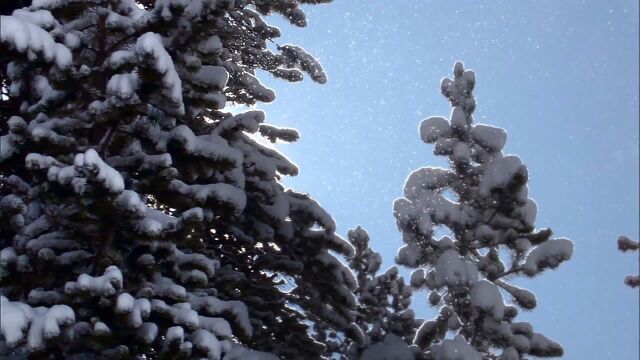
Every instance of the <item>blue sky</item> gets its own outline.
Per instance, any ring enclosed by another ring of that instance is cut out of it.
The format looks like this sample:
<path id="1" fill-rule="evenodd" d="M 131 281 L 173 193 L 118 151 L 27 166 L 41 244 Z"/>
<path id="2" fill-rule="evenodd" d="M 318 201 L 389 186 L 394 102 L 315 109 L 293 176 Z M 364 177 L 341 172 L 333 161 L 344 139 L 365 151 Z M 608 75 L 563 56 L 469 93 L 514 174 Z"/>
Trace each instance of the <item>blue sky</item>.
<path id="1" fill-rule="evenodd" d="M 537 330 L 562 343 L 566 353 L 564 359 L 639 359 L 639 292 L 623 286 L 623 276 L 638 271 L 638 254 L 617 252 L 616 237 L 624 233 L 638 240 L 639 197 L 638 82 L 638 0 L 614 1 L 508 1 L 336 0 L 331 4 L 306 8 L 310 25 L 304 29 L 292 28 L 276 17 L 270 21 L 282 28 L 282 42 L 304 46 L 322 62 L 330 81 L 322 86 L 311 83 L 291 84 L 261 76 L 279 95 L 273 104 L 258 106 L 267 111 L 269 123 L 299 128 L 302 140 L 278 148 L 301 168 L 300 176 L 286 180 L 286 185 L 312 194 L 335 218 L 341 235 L 359 223 L 368 230 L 374 247 L 382 254 L 385 268 L 391 265 L 402 238 L 396 228 L 391 206 L 394 199 L 402 195 L 403 184 L 410 171 L 426 165 L 447 166 L 431 154 L 432 147 L 421 142 L 416 128 L 422 119 L 434 115 L 449 115 L 449 104 L 439 93 L 439 79 L 450 74 L 456 59 L 477 72 L 475 121 L 502 127 L 509 132 L 506 152 L 519 155 L 530 170 L 530 195 L 538 204 L 537 227 L 551 227 L 557 236 L 571 238 L 575 243 L 574 258 L 556 270 L 519 283 L 537 292 L 539 307 L 520 317 L 532 321 Z M 428 318 L 434 314 L 423 293 L 413 303 L 418 314 Z"/>

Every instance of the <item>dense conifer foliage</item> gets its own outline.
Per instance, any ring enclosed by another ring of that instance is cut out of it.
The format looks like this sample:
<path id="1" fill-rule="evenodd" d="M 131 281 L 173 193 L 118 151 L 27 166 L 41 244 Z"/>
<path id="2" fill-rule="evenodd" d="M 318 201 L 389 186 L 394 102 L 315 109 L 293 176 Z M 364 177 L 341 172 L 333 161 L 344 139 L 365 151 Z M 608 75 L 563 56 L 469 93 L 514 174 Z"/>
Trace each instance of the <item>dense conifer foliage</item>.
<path id="1" fill-rule="evenodd" d="M 475 74 L 459 62 L 454 65 L 454 79 L 444 78 L 441 83 L 442 94 L 450 101 L 452 108 L 450 118 L 431 117 L 420 123 L 420 136 L 425 143 L 434 144 L 433 154 L 448 158 L 450 168 L 423 167 L 412 172 L 406 180 L 403 197 L 394 203 L 394 213 L 405 244 L 398 252 L 397 263 L 415 269 L 409 282 L 416 289 L 430 290 L 428 298 L 431 305 L 440 307 L 439 315 L 434 319 L 424 322 L 417 331 L 414 342 L 432 358 L 440 360 L 472 359 L 488 359 L 517 360 L 529 355 L 542 357 L 559 356 L 564 352 L 560 345 L 533 331 L 532 324 L 515 321 L 518 309 L 531 310 L 536 307 L 537 299 L 532 292 L 509 283 L 509 279 L 517 275 L 533 277 L 548 269 L 554 268 L 572 256 L 573 243 L 566 239 L 554 239 L 550 229 L 534 229 L 537 205 L 528 195 L 528 170 L 519 157 L 502 153 L 508 134 L 502 129 L 473 122 L 473 115 L 476 105 L 472 92 L 475 85 Z M 513 305 L 504 304 L 504 294 L 512 298 Z"/>
<path id="2" fill-rule="evenodd" d="M 503 154 L 506 131 L 473 122 L 475 74 L 456 63 L 453 79 L 443 79 L 442 92 L 454 108 L 449 119 L 433 116 L 419 126 L 423 141 L 435 144 L 434 154 L 449 158 L 450 169 L 426 167 L 413 172 L 406 181 L 404 197 L 395 201 L 394 214 L 405 243 L 396 256 L 398 265 L 415 269 L 407 283 L 396 265 L 383 271 L 381 256 L 370 247 L 368 234 L 360 227 L 349 232 L 347 241 L 337 235 L 334 219 L 308 194 L 285 188 L 282 177 L 298 175 L 298 166 L 264 142 L 296 142 L 298 131 L 267 124 L 265 113 L 250 106 L 275 100 L 275 92 L 259 81 L 257 71 L 292 83 L 307 77 L 321 85 L 328 80 L 319 63 L 300 46 L 275 44 L 281 30 L 266 23 L 266 15 L 284 16 L 293 26 L 304 27 L 307 20 L 299 5 L 324 3 L 330 0 L 37 0 L 2 3 L 0 23 L 0 356 L 13 359 L 286 359 L 449 360 L 490 359 L 517 360 L 532 356 L 547 357 L 563 355 L 562 347 L 515 319 L 519 309 L 532 310 L 537 301 L 533 293 L 508 282 L 514 275 L 534 276 L 572 257 L 572 241 L 553 238 L 550 229 L 535 229 L 536 203 L 528 197 L 527 169 L 517 156 Z M 417 319 L 411 305 L 413 290 L 430 290 L 428 301 L 441 312 L 433 321 Z M 504 304 L 504 295 L 512 296 L 513 305 Z"/>
<path id="3" fill-rule="evenodd" d="M 255 141 L 257 136 L 275 142 L 297 140 L 297 131 L 266 124 L 264 112 L 253 110 L 234 115 L 224 110 L 227 103 L 244 104 L 273 101 L 276 95 L 254 76 L 259 69 L 288 81 L 300 81 L 305 73 L 318 84 L 327 80 L 319 64 L 301 48 L 293 45 L 271 46 L 280 31 L 264 22 L 263 15 L 277 12 L 296 26 L 305 26 L 305 17 L 298 4 L 325 1 L 167 0 L 34 0 L 29 7 L 16 9 L 1 19 L 0 60 L 3 82 L 0 163 L 2 353 L 61 358 L 129 358 L 143 355 L 158 358 L 315 358 L 328 351 L 326 344 L 316 341 L 348 328 L 354 320 L 355 278 L 333 254 L 352 255 L 353 247 L 335 234 L 335 221 L 308 195 L 283 188 L 280 178 L 299 171 L 285 156 Z"/>

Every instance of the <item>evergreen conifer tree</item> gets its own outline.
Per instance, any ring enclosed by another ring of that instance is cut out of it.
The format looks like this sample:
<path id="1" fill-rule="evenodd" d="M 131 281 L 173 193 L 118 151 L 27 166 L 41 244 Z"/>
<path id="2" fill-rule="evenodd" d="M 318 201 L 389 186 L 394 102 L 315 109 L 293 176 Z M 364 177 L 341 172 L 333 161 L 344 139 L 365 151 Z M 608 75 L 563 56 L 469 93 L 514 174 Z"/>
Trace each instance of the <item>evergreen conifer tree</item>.
<path id="1" fill-rule="evenodd" d="M 369 235 L 360 226 L 348 232 L 348 239 L 355 249 L 355 255 L 349 259 L 349 266 L 356 276 L 358 286 L 355 291 L 358 303 L 356 314 L 356 328 L 352 329 L 354 340 L 345 341 L 341 352 L 346 359 L 391 360 L 411 360 L 420 358 L 420 350 L 417 346 L 411 345 L 416 330 L 423 321 L 415 318 L 414 311 L 410 308 L 411 302 L 412 290 L 399 273 L 397 266 L 393 266 L 378 275 L 382 262 L 380 254 L 369 248 Z"/>
<path id="2" fill-rule="evenodd" d="M 528 197 L 528 170 L 517 156 L 504 154 L 502 150 L 506 142 L 506 132 L 502 129 L 474 123 L 472 115 L 476 106 L 472 92 L 476 76 L 459 62 L 454 65 L 454 77 L 442 79 L 441 90 L 452 106 L 451 118 L 431 117 L 421 123 L 420 132 L 423 142 L 435 145 L 434 154 L 448 158 L 451 168 L 424 167 L 411 173 L 405 183 L 404 197 L 395 201 L 394 213 L 405 244 L 398 252 L 397 263 L 415 269 L 409 283 L 416 289 L 428 289 L 430 305 L 440 307 L 439 315 L 435 319 L 424 322 L 417 332 L 414 343 L 424 350 L 429 358 L 438 360 L 485 359 L 518 360 L 528 356 L 549 357 L 563 355 L 563 349 L 560 345 L 533 331 L 532 324 L 515 321 L 519 309 L 532 310 L 538 301 L 533 293 L 508 283 L 508 279 L 518 275 L 532 277 L 569 259 L 573 250 L 573 243 L 566 239 L 554 239 L 550 229 L 535 229 L 536 203 Z M 503 295 L 513 297 L 514 305 L 505 305 Z M 436 238 L 439 233 L 447 234 Z"/>
<path id="3" fill-rule="evenodd" d="M 240 359 L 317 358 L 330 351 L 322 339 L 340 337 L 355 319 L 355 278 L 333 254 L 353 256 L 353 247 L 335 234 L 335 222 L 310 196 L 283 188 L 281 176 L 296 175 L 299 169 L 281 154 L 256 142 L 256 136 L 273 141 L 296 141 L 297 131 L 264 124 L 265 114 L 257 109 L 234 115 L 224 110 L 226 102 L 249 105 L 273 101 L 276 95 L 254 76 L 258 68 L 287 81 L 301 81 L 304 72 L 320 84 L 327 80 L 320 66 L 304 49 L 292 45 L 270 46 L 281 31 L 265 22 L 262 15 L 276 13 L 285 16 L 294 26 L 305 26 L 305 17 L 298 5 L 328 2 L 323 0 L 36 0 L 27 8 L 20 8 L 0 19 L 0 60 L 3 84 L 0 142 L 0 287 L 2 315 L 0 349 L 3 356 L 77 359 L 178 358 Z"/>

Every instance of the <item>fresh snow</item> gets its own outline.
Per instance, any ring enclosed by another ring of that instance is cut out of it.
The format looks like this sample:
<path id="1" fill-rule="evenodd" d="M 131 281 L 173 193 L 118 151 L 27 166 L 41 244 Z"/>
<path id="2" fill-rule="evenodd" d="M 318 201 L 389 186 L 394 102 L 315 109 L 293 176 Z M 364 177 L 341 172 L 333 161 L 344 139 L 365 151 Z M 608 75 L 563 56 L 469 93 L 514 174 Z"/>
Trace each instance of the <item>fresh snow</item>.
<path id="1" fill-rule="evenodd" d="M 514 155 L 510 155 L 500 158 L 496 158 L 487 165 L 479 185 L 479 191 L 481 195 L 488 196 L 492 190 L 499 188 L 503 188 L 513 182 L 515 176 L 518 175 L 525 177 L 527 176 L 527 169 L 521 162 L 520 158 Z"/>
<path id="2" fill-rule="evenodd" d="M 12 347 L 25 339 L 25 331 L 27 332 L 26 336 L 27 346 L 31 351 L 42 350 L 45 348 L 45 342 L 58 336 L 61 334 L 61 326 L 69 326 L 75 322 L 75 315 L 72 309 L 66 305 L 55 305 L 50 308 L 42 307 L 33 308 L 26 304 L 19 302 L 11 302 L 4 296 L 0 296 L 0 309 L 1 313 L 0 322 L 0 327 L 1 333 L 7 344 Z"/>
<path id="3" fill-rule="evenodd" d="M 441 117 L 431 117 L 421 122 L 419 130 L 421 138 L 425 143 L 433 143 L 440 139 L 441 137 L 446 136 L 450 128 L 449 120 Z"/>
<path id="4" fill-rule="evenodd" d="M 128 99 L 132 98 L 134 94 L 138 87 L 138 83 L 139 83 L 137 75 L 133 73 L 127 73 L 123 74 L 116 74 L 112 76 L 109 80 L 107 84 L 107 93 L 116 96 L 121 99 Z"/>
<path id="5" fill-rule="evenodd" d="M 461 335 L 458 335 L 451 340 L 447 339 L 442 342 L 443 343 L 436 348 L 436 360 L 482 360 L 482 356 L 473 347 L 469 345 Z"/>
<path id="6" fill-rule="evenodd" d="M 121 272 L 118 267 L 112 265 L 107 268 L 102 276 L 94 277 L 87 274 L 81 274 L 78 278 L 77 282 L 70 282 L 65 285 L 65 293 L 72 294 L 79 292 L 85 292 L 93 296 L 100 297 L 106 297 L 115 295 L 122 287 L 123 283 L 123 277 Z"/>
<path id="7" fill-rule="evenodd" d="M 473 126 L 471 133 L 474 140 L 480 145 L 488 150 L 492 152 L 497 152 L 501 151 L 506 143 L 507 135 L 506 131 L 503 129 L 487 125 L 482 124 L 478 124 Z"/>
<path id="8" fill-rule="evenodd" d="M 478 270 L 474 264 L 461 258 L 454 249 L 450 249 L 443 252 L 438 258 L 435 264 L 433 272 L 434 285 L 438 287 L 445 286 L 454 286 L 466 283 L 472 283 L 476 281 L 478 277 Z"/>
<path id="9" fill-rule="evenodd" d="M 58 68 L 64 69 L 71 65 L 72 61 L 72 55 L 69 49 L 63 44 L 56 43 L 48 32 L 39 27 L 16 16 L 0 16 L 0 41 L 7 43 L 18 51 L 33 55 L 27 55 L 31 57 L 35 54 L 39 54 L 47 61 L 54 62 Z M 42 16 L 37 20 L 45 20 Z"/>
<path id="10" fill-rule="evenodd" d="M 567 239 L 557 239 L 553 240 L 549 240 L 537 246 L 527 255 L 526 260 L 523 266 L 525 273 L 530 276 L 535 275 L 546 268 L 555 268 L 562 262 L 571 258 L 573 251 L 573 242 Z"/>
<path id="11" fill-rule="evenodd" d="M 169 99 L 177 109 L 178 114 L 184 114 L 185 109 L 182 99 L 182 82 L 176 70 L 172 59 L 166 50 L 163 44 L 162 39 L 159 34 L 148 32 L 139 37 L 135 47 L 139 60 L 144 61 L 148 58 L 152 66 L 162 77 L 162 83 L 166 90 L 167 95 Z"/>
<path id="12" fill-rule="evenodd" d="M 534 230 L 537 211 L 536 202 L 529 197 L 527 168 L 517 156 L 502 154 L 507 138 L 506 131 L 489 125 L 473 124 L 473 114 L 476 104 L 472 93 L 476 76 L 459 62 L 454 65 L 454 77 L 441 80 L 441 93 L 451 102 L 450 120 L 442 117 L 430 117 L 420 124 L 420 136 L 425 143 L 434 144 L 433 154 L 449 159 L 450 169 L 427 167 L 413 171 L 405 181 L 404 196 L 394 202 L 394 215 L 405 244 L 399 249 L 396 262 L 415 269 L 411 275 L 410 284 L 416 290 L 428 289 L 430 305 L 440 306 L 441 312 L 435 319 L 424 322 L 417 331 L 414 341 L 415 345 L 430 352 L 432 358 L 443 360 L 467 360 L 487 357 L 514 360 L 529 356 L 560 356 L 563 350 L 559 345 L 534 336 L 531 324 L 512 322 L 517 313 L 516 306 L 504 304 L 503 293 L 509 293 L 518 307 L 527 310 L 535 308 L 537 301 L 533 292 L 508 284 L 505 275 L 523 274 L 531 277 L 548 268 L 554 268 L 571 257 L 573 249 L 572 241 L 564 239 L 550 239 L 550 230 Z M 440 239 L 433 238 L 436 232 L 449 232 Z M 470 338 L 480 339 L 481 345 L 471 344 Z"/>
<path id="13" fill-rule="evenodd" d="M 490 314 L 496 320 L 503 320 L 505 305 L 501 293 L 496 285 L 486 280 L 481 280 L 475 283 L 474 283 L 471 289 L 470 296 L 471 303 L 478 308 Z"/>
<path id="14" fill-rule="evenodd" d="M 113 193 L 121 193 L 124 189 L 124 181 L 120 173 L 103 161 L 97 152 L 93 149 L 89 149 L 83 154 L 77 154 L 81 157 L 76 157 L 75 162 L 76 166 L 80 163 L 84 168 L 86 173 L 87 171 L 90 177 L 94 178 L 103 184 L 107 190 Z"/>
<path id="15" fill-rule="evenodd" d="M 194 81 L 203 85 L 204 85 L 213 90 L 222 90 L 225 86 L 229 77 L 228 73 L 223 67 L 206 65 L 200 68 L 194 75 Z"/>

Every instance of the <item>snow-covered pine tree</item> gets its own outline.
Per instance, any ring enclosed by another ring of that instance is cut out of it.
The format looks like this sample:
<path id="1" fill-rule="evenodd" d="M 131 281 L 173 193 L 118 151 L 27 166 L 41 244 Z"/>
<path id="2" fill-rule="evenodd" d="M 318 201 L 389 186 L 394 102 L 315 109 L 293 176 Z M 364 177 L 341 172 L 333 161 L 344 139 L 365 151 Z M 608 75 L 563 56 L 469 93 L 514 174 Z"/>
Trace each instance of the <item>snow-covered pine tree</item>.
<path id="1" fill-rule="evenodd" d="M 355 255 L 349 259 L 349 266 L 355 274 L 358 286 L 355 291 L 358 303 L 356 314 L 356 322 L 357 328 L 351 330 L 353 340 L 344 342 L 342 352 L 343 358 L 353 360 L 361 359 L 372 360 L 409 360 L 420 359 L 420 350 L 417 346 L 411 345 L 416 330 L 422 321 L 415 318 L 414 310 L 410 309 L 412 290 L 399 273 L 398 269 L 395 265 L 378 275 L 382 262 L 380 254 L 372 250 L 369 246 L 369 235 L 361 227 L 348 231 L 348 239 L 355 249 Z"/>
<path id="2" fill-rule="evenodd" d="M 624 235 L 620 235 L 617 242 L 618 244 L 618 249 L 623 252 L 632 251 L 638 251 L 640 248 L 640 242 L 635 241 Z M 640 275 L 629 275 L 625 277 L 624 282 L 627 285 L 633 288 L 640 287 Z"/>
<path id="3" fill-rule="evenodd" d="M 315 339 L 333 336 L 348 328 L 354 319 L 356 281 L 350 271 L 330 251 L 349 256 L 354 253 L 350 244 L 336 235 L 333 219 L 308 195 L 284 189 L 280 176 L 297 175 L 298 169 L 285 156 L 254 141 L 256 135 L 274 141 L 296 141 L 297 131 L 264 124 L 264 112 L 253 110 L 236 115 L 224 111 L 225 103 L 246 104 L 274 101 L 275 94 L 254 76 L 258 68 L 287 81 L 300 81 L 304 72 L 319 84 L 327 80 L 319 64 L 299 46 L 270 46 L 280 31 L 264 22 L 263 15 L 275 13 L 285 16 L 295 26 L 305 26 L 305 17 L 298 5 L 329 2 L 317 0 L 35 0 L 28 6 L 0 19 L 0 62 L 3 80 L 0 150 L 0 287 L 2 315 L 0 349 L 3 355 L 63 358 L 195 358 L 224 359 L 319 358 L 328 348 Z"/>
<path id="4" fill-rule="evenodd" d="M 430 289 L 429 302 L 434 306 L 440 306 L 439 314 L 435 319 L 427 321 L 418 329 L 414 342 L 433 359 L 444 360 L 466 359 L 483 359 L 517 360 L 529 356 L 547 357 L 560 356 L 564 353 L 560 345 L 533 331 L 532 324 L 514 321 L 519 309 L 530 310 L 536 306 L 536 296 L 531 292 L 508 283 L 508 278 L 518 275 L 532 277 L 549 268 L 554 268 L 572 256 L 573 243 L 566 239 L 553 239 L 550 229 L 534 229 L 536 203 L 528 197 L 528 171 L 517 156 L 503 154 L 507 133 L 502 129 L 474 123 L 472 115 L 476 105 L 472 92 L 476 76 L 459 62 L 454 65 L 454 79 L 442 79 L 441 90 L 453 107 L 450 119 L 432 116 L 421 123 L 420 132 L 423 142 L 435 144 L 434 155 L 448 157 L 450 169 L 427 167 L 416 170 L 405 180 L 404 197 L 395 201 L 394 212 L 405 245 L 398 250 L 397 263 L 414 269 L 410 282 L 415 289 Z M 514 305 L 505 305 L 503 298 L 507 293 L 514 299 Z M 435 239 L 436 232 L 448 234 Z"/>

